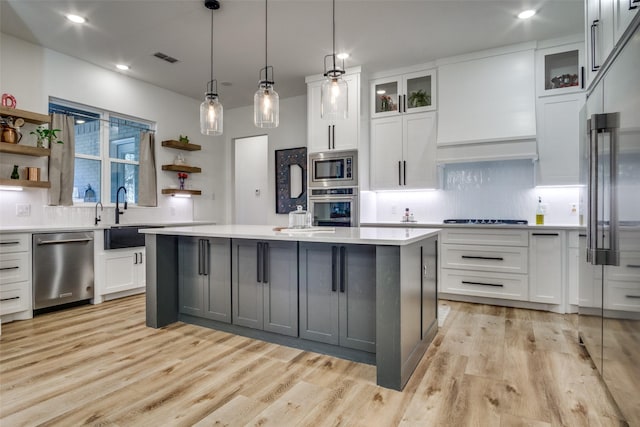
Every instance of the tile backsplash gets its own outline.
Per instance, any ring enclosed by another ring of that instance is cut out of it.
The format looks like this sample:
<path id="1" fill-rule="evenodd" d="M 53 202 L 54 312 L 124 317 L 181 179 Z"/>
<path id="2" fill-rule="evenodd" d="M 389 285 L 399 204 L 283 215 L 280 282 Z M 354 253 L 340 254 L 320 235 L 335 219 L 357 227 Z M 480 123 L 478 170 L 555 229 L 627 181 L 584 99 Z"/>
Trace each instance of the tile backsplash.
<path id="1" fill-rule="evenodd" d="M 418 221 L 439 223 L 448 218 L 484 218 L 525 219 L 534 224 L 538 197 L 541 197 L 545 210 L 545 224 L 560 224 L 577 225 L 579 220 L 578 211 L 579 187 L 534 187 L 534 167 L 530 160 L 451 164 L 444 166 L 441 170 L 441 190 L 373 192 L 361 192 L 361 222 L 390 221 L 399 221 L 407 207 Z"/>

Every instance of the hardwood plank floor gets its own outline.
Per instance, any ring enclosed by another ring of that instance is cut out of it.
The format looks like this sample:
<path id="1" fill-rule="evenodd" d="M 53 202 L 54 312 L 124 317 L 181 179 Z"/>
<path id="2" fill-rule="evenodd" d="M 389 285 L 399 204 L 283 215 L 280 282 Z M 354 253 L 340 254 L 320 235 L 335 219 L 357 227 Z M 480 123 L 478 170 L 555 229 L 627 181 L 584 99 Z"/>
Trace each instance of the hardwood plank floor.
<path id="1" fill-rule="evenodd" d="M 569 316 L 507 308 L 443 301 L 452 311 L 402 393 L 375 386 L 375 367 L 180 323 L 158 330 L 145 327 L 144 296 L 140 295 L 92 306 L 85 306 L 2 325 L 0 340 L 0 423 L 3 427 L 44 425 L 201 426 L 498 426 L 619 426 L 624 424 L 605 391 L 585 350 L 577 344 L 576 330 Z"/>

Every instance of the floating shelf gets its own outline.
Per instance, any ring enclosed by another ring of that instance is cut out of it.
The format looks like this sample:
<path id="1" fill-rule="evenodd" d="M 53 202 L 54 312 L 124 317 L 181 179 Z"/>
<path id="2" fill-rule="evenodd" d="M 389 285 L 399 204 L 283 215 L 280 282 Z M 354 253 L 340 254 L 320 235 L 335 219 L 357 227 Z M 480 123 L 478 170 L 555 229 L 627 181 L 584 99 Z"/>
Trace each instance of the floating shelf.
<path id="1" fill-rule="evenodd" d="M 170 189 L 162 189 L 162 194 L 169 195 L 176 195 L 180 194 L 189 195 L 200 195 L 202 194 L 201 190 L 190 190 Z"/>
<path id="2" fill-rule="evenodd" d="M 15 186 L 35 188 L 50 188 L 51 184 L 47 181 L 34 181 L 18 179 L 10 179 L 0 178 L 0 185 L 9 186 Z"/>
<path id="3" fill-rule="evenodd" d="M 48 157 L 51 153 L 50 149 L 34 147 L 32 146 L 23 145 L 0 142 L 0 152 L 5 153 L 24 155 L 39 157 Z"/>
<path id="4" fill-rule="evenodd" d="M 184 165 L 166 164 L 168 165 L 162 165 L 162 170 L 167 171 L 181 172 L 192 173 L 199 173 L 203 170 L 200 167 Z"/>
<path id="5" fill-rule="evenodd" d="M 164 140 L 166 141 L 162 141 L 162 146 L 181 150 L 192 151 L 197 151 L 201 150 L 201 146 L 196 144 L 186 143 L 174 140 Z"/>
<path id="6" fill-rule="evenodd" d="M 50 122 L 50 118 L 48 115 L 36 113 L 28 111 L 18 109 L 14 109 L 0 106 L 0 116 L 9 116 L 15 118 L 22 118 L 25 122 L 35 124 L 44 124 Z"/>

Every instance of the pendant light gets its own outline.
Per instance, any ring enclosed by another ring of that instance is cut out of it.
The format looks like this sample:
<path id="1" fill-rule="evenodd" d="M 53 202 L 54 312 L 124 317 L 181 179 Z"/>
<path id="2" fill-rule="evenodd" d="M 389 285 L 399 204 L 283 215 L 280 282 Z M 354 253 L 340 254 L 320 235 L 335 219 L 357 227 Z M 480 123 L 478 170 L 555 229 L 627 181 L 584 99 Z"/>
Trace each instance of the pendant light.
<path id="1" fill-rule="evenodd" d="M 265 0 L 265 67 L 260 70 L 259 76 L 260 80 L 258 89 L 254 96 L 254 123 L 256 127 L 263 128 L 276 128 L 279 124 L 279 97 L 277 93 L 273 88 L 274 83 L 273 74 L 273 67 L 268 65 L 268 59 L 267 54 L 268 50 L 267 39 L 268 32 L 267 15 L 268 7 L 267 0 Z M 271 77 L 269 79 L 269 70 Z"/>
<path id="2" fill-rule="evenodd" d="M 213 11 L 219 9 L 220 3 L 216 0 L 205 0 L 204 3 L 207 8 L 211 10 L 211 61 L 210 66 L 211 76 L 211 80 L 207 83 L 207 87 L 204 100 L 200 106 L 200 123 L 201 133 L 205 135 L 221 135 L 223 132 L 223 107 L 219 100 L 217 92 L 217 81 L 213 77 Z"/>
<path id="3" fill-rule="evenodd" d="M 333 53 L 324 57 L 324 75 L 326 78 L 321 87 L 321 103 L 322 101 L 321 115 L 322 119 L 335 120 L 347 119 L 348 115 L 348 106 L 347 102 L 348 98 L 347 87 L 347 83 L 341 77 L 345 73 L 344 66 L 344 60 L 342 60 L 342 68 L 339 68 L 336 63 L 335 34 L 335 0 L 333 0 L 332 5 L 333 9 L 332 13 L 333 43 Z M 327 58 L 331 58 L 330 63 L 332 68 L 327 71 Z"/>

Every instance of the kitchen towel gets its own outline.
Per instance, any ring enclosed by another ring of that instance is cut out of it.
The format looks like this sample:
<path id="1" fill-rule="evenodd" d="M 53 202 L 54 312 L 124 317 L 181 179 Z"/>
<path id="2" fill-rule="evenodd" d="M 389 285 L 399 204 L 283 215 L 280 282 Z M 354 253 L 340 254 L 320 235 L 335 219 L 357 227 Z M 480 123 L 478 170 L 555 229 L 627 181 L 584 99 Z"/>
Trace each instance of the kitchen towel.
<path id="1" fill-rule="evenodd" d="M 157 206 L 157 186 L 155 156 L 155 138 L 153 132 L 142 131 L 140 138 L 140 150 L 139 173 L 139 183 L 138 206 Z"/>
<path id="2" fill-rule="evenodd" d="M 51 113 L 51 120 L 50 129 L 59 129 L 59 131 L 54 139 L 50 143 L 51 154 L 49 158 L 49 178 L 50 184 L 48 205 L 58 205 L 69 206 L 73 205 L 73 197 L 75 149 L 75 121 L 73 116 L 56 113 Z M 57 144 L 56 140 L 64 141 Z"/>

